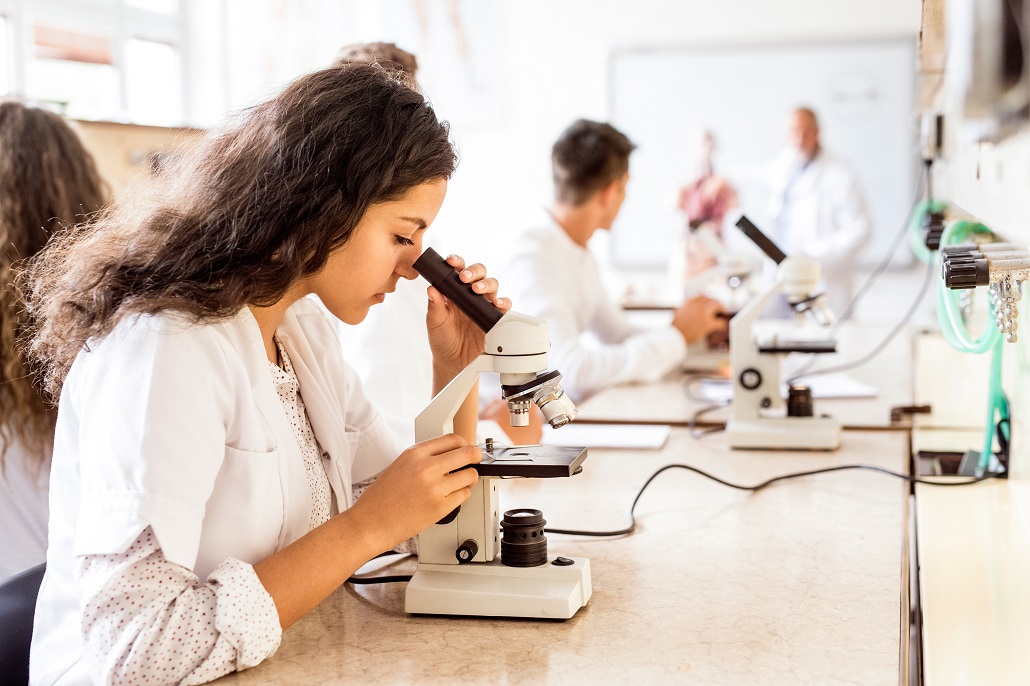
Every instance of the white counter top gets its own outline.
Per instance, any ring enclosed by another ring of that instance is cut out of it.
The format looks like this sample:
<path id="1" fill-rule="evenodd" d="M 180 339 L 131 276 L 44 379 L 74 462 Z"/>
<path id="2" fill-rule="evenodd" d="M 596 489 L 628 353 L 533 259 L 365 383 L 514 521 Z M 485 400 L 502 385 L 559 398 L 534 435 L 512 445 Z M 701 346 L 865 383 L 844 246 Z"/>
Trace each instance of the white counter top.
<path id="1" fill-rule="evenodd" d="M 1030 513 L 1021 507 L 1030 501 L 1030 484 L 998 480 L 967 487 L 947 488 L 917 485 L 917 523 L 921 605 L 923 616 L 923 653 L 924 679 L 927 686 L 1030 684 Z"/>
<path id="2" fill-rule="evenodd" d="M 408 616 L 403 610 L 403 584 L 341 588 L 285 634 L 280 651 L 260 667 L 226 678 L 242 684 L 389 683 L 450 684 L 455 682 L 521 684 L 695 683 L 700 684 L 892 684 L 904 671 L 900 650 L 907 584 L 904 578 L 905 484 L 871 472 L 843 472 L 786 482 L 759 493 L 736 491 L 678 469 L 659 476 L 642 498 L 637 510 L 639 529 L 635 535 L 618 539 L 588 539 L 549 534 L 549 554 L 591 558 L 594 594 L 588 606 L 567 622 Z M 665 463 L 684 462 L 733 481 L 752 483 L 781 473 L 860 461 L 902 471 L 905 465 L 906 436 L 901 433 L 846 434 L 845 448 L 835 453 L 731 452 L 719 433 L 697 441 L 678 428 L 661 451 L 591 451 L 582 474 L 568 479 L 509 481 L 502 485 L 502 507 L 539 507 L 552 527 L 608 529 L 626 526 L 629 504 L 648 476 Z"/>

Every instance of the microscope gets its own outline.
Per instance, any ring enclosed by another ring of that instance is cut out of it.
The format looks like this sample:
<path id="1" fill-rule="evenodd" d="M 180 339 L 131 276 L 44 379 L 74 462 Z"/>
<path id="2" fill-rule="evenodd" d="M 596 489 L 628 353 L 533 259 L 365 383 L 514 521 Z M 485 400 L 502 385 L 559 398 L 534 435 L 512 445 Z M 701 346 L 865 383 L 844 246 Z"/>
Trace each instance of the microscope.
<path id="1" fill-rule="evenodd" d="M 776 281 L 735 315 L 730 321 L 730 350 L 733 390 L 732 417 L 725 426 L 730 446 L 735 449 L 836 450 L 840 445 L 841 423 L 829 416 L 815 416 L 810 388 L 792 383 L 785 403 L 781 388 L 781 361 L 787 353 L 831 353 L 836 351 L 835 343 L 821 331 L 806 324 L 804 314 L 809 313 L 821 328 L 834 324 L 835 317 L 823 294 L 817 291 L 822 270 L 817 262 L 801 256 L 787 256 L 747 218 L 742 216 L 736 225 L 778 265 Z M 772 297 L 782 292 L 794 315 L 794 320 L 758 322 L 758 318 Z M 772 325 L 762 328 L 763 322 Z"/>
<path id="2" fill-rule="evenodd" d="M 711 294 L 723 304 L 730 316 L 741 310 L 752 296 L 747 280 L 751 270 L 751 265 L 746 257 L 729 250 L 718 235 L 712 223 L 707 222 L 695 227 L 689 226 L 690 235 L 715 258 L 716 264 L 710 268 L 685 280 L 683 284 L 683 296 L 684 300 L 700 295 L 710 288 L 717 288 L 719 292 Z M 688 345 L 688 352 L 684 368 L 689 371 L 716 370 L 729 364 L 729 347 L 713 347 L 706 339 Z"/>
<path id="3" fill-rule="evenodd" d="M 541 478 L 568 477 L 580 472 L 588 451 L 583 447 L 533 446 L 501 447 L 486 439 L 481 463 L 473 465 L 480 475 L 469 500 L 418 536 L 418 567 L 406 589 L 405 609 L 408 613 L 568 619 L 589 601 L 592 591 L 588 558 L 549 557 L 542 513 L 532 509 L 512 509 L 499 518 L 498 483 L 503 478 Z M 577 410 L 560 385 L 560 372 L 546 370 L 550 343 L 547 322 L 512 311 L 503 314 L 459 278 L 458 273 L 430 247 L 414 264 L 414 268 L 486 333 L 485 350 L 437 395 L 415 420 L 415 441 L 422 441 L 453 432 L 453 417 L 483 372 L 499 373 L 512 426 L 528 426 L 530 406 L 536 403 L 551 426 L 558 429 L 576 417 Z"/>

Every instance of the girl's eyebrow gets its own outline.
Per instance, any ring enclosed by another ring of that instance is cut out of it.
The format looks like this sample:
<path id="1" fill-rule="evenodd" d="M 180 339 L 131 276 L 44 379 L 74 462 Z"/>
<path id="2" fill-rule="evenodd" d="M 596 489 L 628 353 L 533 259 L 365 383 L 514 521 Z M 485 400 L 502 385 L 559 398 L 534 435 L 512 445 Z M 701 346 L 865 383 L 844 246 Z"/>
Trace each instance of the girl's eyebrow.
<path id="1" fill-rule="evenodd" d="M 399 217 L 400 220 L 411 223 L 416 225 L 416 230 L 426 229 L 428 225 L 424 219 L 416 217 Z"/>

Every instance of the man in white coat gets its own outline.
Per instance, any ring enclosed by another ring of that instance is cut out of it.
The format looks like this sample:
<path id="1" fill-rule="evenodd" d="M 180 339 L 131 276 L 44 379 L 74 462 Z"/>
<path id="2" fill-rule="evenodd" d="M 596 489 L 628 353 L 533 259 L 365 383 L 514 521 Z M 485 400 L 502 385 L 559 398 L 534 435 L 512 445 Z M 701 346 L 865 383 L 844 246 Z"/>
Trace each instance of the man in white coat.
<path id="1" fill-rule="evenodd" d="M 856 258 L 871 234 L 871 222 L 865 201 L 855 175 L 844 163 L 826 152 L 820 144 L 818 120 L 814 112 L 807 108 L 798 108 L 792 113 L 789 128 L 790 144 L 770 169 L 769 185 L 772 195 L 769 215 L 774 239 L 785 253 L 804 255 L 820 262 L 830 304 L 838 315 L 843 313 L 852 297 L 852 279 Z"/>
<path id="2" fill-rule="evenodd" d="M 723 308 L 715 301 L 701 296 L 687 301 L 675 311 L 671 325 L 644 330 L 631 324 L 617 305 L 607 298 L 596 260 L 587 245 L 594 232 L 611 228 L 625 197 L 629 174 L 629 157 L 634 147 L 627 137 L 608 124 L 579 119 L 563 132 L 552 150 L 555 197 L 541 224 L 518 237 L 512 248 L 511 259 L 501 272 L 516 309 L 549 322 L 551 342 L 550 365 L 563 373 L 562 387 L 576 402 L 607 386 L 625 382 L 656 380 L 685 361 L 688 345 L 713 332 L 725 331 L 725 320 L 718 317 Z"/>

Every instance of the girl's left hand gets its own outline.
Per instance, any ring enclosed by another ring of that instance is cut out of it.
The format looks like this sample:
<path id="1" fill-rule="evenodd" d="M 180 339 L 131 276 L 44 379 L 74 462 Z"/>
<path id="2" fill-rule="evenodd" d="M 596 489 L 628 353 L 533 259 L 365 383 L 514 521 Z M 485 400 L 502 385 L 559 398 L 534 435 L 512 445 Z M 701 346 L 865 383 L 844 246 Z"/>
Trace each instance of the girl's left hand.
<path id="1" fill-rule="evenodd" d="M 485 333 L 436 289 L 432 286 L 428 288 L 429 302 L 427 317 L 427 329 L 434 362 L 434 375 L 449 380 L 455 376 L 484 350 Z M 463 258 L 452 254 L 446 261 L 458 271 L 462 282 L 472 284 L 474 291 L 486 298 L 502 312 L 507 312 L 511 306 L 510 300 L 497 297 L 498 280 L 486 277 L 486 269 L 481 263 L 466 267 Z"/>

